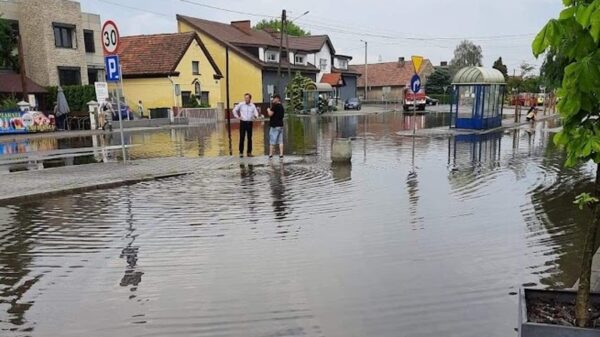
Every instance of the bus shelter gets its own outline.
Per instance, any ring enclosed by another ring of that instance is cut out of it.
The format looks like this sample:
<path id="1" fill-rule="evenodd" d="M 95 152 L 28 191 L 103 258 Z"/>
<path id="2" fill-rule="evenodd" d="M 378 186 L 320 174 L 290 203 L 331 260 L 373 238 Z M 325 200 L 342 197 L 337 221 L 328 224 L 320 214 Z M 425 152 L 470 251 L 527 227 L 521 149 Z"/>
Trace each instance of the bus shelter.
<path id="1" fill-rule="evenodd" d="M 502 124 L 502 115 L 504 100 L 506 82 L 502 73 L 495 69 L 488 69 L 481 67 L 467 67 L 460 70 L 453 79 L 454 99 L 451 105 L 452 122 L 451 126 L 461 129 L 472 129 L 485 130 L 500 127 Z"/>
<path id="2" fill-rule="evenodd" d="M 334 91 L 332 85 L 325 83 L 319 83 L 311 82 L 305 87 L 304 92 L 304 109 L 307 111 L 319 111 L 319 103 L 325 104 L 325 109 L 327 106 L 327 101 L 329 97 L 333 95 Z"/>

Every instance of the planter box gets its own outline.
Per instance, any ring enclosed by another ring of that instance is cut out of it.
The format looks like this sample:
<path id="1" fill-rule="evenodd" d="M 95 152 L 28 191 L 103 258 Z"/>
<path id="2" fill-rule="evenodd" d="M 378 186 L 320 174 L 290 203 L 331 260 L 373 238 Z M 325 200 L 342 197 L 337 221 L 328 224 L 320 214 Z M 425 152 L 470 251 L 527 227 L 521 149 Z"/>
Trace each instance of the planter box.
<path id="1" fill-rule="evenodd" d="M 527 303 L 531 303 L 543 299 L 550 299 L 559 302 L 574 303 L 576 295 L 576 291 L 556 291 L 528 289 L 521 289 L 519 297 L 519 337 L 596 337 L 600 336 L 600 329 L 585 329 L 560 325 L 544 324 L 529 322 L 527 312 Z M 600 304 L 600 294 L 596 293 L 592 293 L 590 297 L 591 303 Z"/>

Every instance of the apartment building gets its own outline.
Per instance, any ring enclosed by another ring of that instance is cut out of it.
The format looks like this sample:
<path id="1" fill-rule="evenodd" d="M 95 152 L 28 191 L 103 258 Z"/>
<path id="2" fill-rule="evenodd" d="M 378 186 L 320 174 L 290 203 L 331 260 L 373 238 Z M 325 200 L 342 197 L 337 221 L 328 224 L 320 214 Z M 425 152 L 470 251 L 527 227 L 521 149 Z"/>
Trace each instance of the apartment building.
<path id="1" fill-rule="evenodd" d="M 21 36 L 23 43 L 23 51 L 27 76 L 42 86 L 89 84 L 104 79 L 103 53 L 101 43 L 101 21 L 99 15 L 81 12 L 80 2 L 67 0 L 0 0 L 0 11 L 2 18 L 11 21 Z"/>

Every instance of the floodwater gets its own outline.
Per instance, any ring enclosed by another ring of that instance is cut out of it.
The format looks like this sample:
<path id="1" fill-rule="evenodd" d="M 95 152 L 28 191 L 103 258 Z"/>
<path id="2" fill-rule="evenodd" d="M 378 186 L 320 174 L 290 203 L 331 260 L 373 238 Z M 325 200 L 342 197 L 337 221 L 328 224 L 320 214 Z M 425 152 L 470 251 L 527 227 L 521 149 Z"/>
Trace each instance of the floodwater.
<path id="1" fill-rule="evenodd" d="M 299 162 L 258 165 L 241 164 L 198 174 L 75 195 L 50 198 L 0 208 L 0 328 L 2 336 L 255 336 L 260 337 L 305 336 L 345 337 L 350 336 L 516 336 L 518 289 L 524 285 L 550 288 L 569 287 L 576 281 L 579 249 L 590 215 L 571 204 L 575 195 L 591 187 L 591 167 L 563 168 L 564 157 L 551 141 L 552 121 L 498 134 L 475 137 L 413 138 L 396 136 L 395 132 L 412 128 L 413 120 L 398 113 L 374 116 L 323 119 L 303 118 L 287 120 L 289 153 L 305 154 Z M 129 136 L 132 158 L 159 156 L 216 156 L 229 154 L 227 132 L 221 125 Z M 354 137 L 352 165 L 331 165 L 327 159 L 332 136 Z M 418 119 L 420 127 L 444 125 L 445 118 L 432 116 Z M 264 142 L 261 126 L 257 126 L 255 144 Z"/>

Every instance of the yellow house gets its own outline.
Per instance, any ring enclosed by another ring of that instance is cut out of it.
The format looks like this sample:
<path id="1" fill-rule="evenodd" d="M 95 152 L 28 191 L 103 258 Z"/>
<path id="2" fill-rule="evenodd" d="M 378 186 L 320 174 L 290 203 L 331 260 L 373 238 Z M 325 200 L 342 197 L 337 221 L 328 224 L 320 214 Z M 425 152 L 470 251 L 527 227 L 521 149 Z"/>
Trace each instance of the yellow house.
<path id="1" fill-rule="evenodd" d="M 203 105 L 218 107 L 224 103 L 221 93 L 221 71 L 198 35 L 193 32 L 181 33 L 121 37 L 119 53 L 123 77 L 123 93 L 126 98 L 126 102 L 135 112 L 139 101 L 142 101 L 146 115 L 149 109 L 179 107 L 187 105 L 195 98 Z"/>
<path id="2" fill-rule="evenodd" d="M 263 102 L 262 71 L 262 66 L 257 57 L 248 54 L 247 52 L 228 41 L 228 35 L 237 33 L 235 29 L 229 25 L 180 15 L 177 15 L 178 27 L 178 32 L 193 32 L 197 33 L 205 44 L 209 52 L 216 62 L 219 68 L 226 72 L 229 68 L 230 79 L 229 88 L 230 105 L 232 108 L 235 103 L 242 101 L 245 93 L 250 93 L 253 97 L 253 101 L 258 102 Z M 227 90 L 227 84 L 225 79 L 221 83 L 221 89 L 222 95 L 226 100 Z M 226 66 L 229 61 L 229 67 Z"/>

